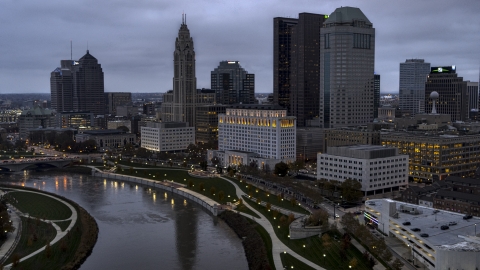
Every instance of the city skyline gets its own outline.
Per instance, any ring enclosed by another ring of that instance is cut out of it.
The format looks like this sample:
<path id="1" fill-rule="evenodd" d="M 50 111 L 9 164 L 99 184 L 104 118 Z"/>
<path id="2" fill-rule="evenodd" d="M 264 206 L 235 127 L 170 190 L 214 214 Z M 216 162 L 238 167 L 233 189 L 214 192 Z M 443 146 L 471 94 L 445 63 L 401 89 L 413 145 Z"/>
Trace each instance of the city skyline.
<path id="1" fill-rule="evenodd" d="M 245 69 L 256 75 L 256 93 L 273 93 L 273 17 L 294 17 L 303 12 L 330 14 L 340 6 L 359 7 L 375 25 L 376 35 L 375 72 L 382 75 L 381 86 L 382 93 L 398 93 L 399 65 L 407 59 L 421 58 L 435 66 L 457 65 L 458 75 L 473 82 L 479 80 L 480 52 L 477 45 L 480 41 L 479 31 L 480 19 L 475 13 L 480 7 L 480 1 L 464 1 L 462 6 L 449 1 L 439 1 L 434 4 L 410 1 L 398 3 L 394 2 L 385 3 L 378 1 L 327 1 L 323 5 L 307 0 L 294 3 L 267 1 L 260 3 L 247 1 L 239 2 L 212 3 L 206 0 L 192 3 L 186 1 L 150 3 L 139 3 L 132 7 L 127 1 L 110 7 L 108 3 L 72 3 L 56 2 L 40 3 L 29 1 L 22 3 L 10 2 L 0 4 L 0 13 L 5 25 L 0 31 L 2 56 L 0 78 L 0 93 L 48 93 L 50 84 L 48 76 L 58 64 L 58 59 L 70 59 L 70 40 L 73 41 L 73 60 L 80 58 L 88 48 L 102 64 L 105 75 L 105 92 L 165 92 L 172 89 L 174 40 L 181 22 L 182 11 L 187 14 L 187 22 L 195 44 L 197 72 L 197 88 L 209 88 L 211 70 L 224 60 L 238 60 Z M 30 75 L 28 80 L 23 79 L 26 71 Z"/>

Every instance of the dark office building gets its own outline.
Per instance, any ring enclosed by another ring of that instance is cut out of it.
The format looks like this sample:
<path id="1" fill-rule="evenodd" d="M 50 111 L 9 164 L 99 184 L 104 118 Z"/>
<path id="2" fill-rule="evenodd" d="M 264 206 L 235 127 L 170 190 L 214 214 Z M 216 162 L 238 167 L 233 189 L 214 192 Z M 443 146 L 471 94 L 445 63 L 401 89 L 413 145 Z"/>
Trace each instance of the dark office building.
<path id="1" fill-rule="evenodd" d="M 374 74 L 374 118 L 378 118 L 378 109 L 380 106 L 380 75 L 378 74 Z"/>
<path id="2" fill-rule="evenodd" d="M 106 92 L 105 95 L 106 109 L 108 114 L 116 115 L 117 113 L 117 106 L 121 106 L 129 104 L 132 102 L 132 94 L 129 92 Z"/>
<path id="3" fill-rule="evenodd" d="M 216 94 L 216 102 L 219 104 L 236 104 L 240 103 L 247 104 L 255 104 L 255 78 L 254 74 L 250 74 L 245 69 L 241 67 L 239 61 L 222 61 L 218 67 L 211 72 L 211 88 Z"/>
<path id="4" fill-rule="evenodd" d="M 204 105 L 202 106 L 197 106 L 196 111 L 196 121 L 195 126 L 196 130 L 195 133 L 196 139 L 196 143 L 213 143 L 218 146 L 218 114 L 225 113 L 228 106 L 224 105 Z"/>
<path id="5" fill-rule="evenodd" d="M 292 29 L 298 23 L 298 19 L 277 17 L 274 20 L 274 46 L 273 51 L 274 79 L 273 83 L 274 103 L 279 105 L 288 110 L 290 107 L 290 83 L 291 61 L 291 52 L 293 44 L 291 39 Z"/>
<path id="6" fill-rule="evenodd" d="M 290 115 L 297 116 L 297 126 L 301 127 L 306 126 L 307 121 L 315 118 L 319 116 L 320 80 L 320 29 L 328 16 L 308 13 L 299 13 L 298 24 L 292 27 L 291 33 L 291 41 L 293 45 L 291 49 L 290 84 Z"/>
<path id="7" fill-rule="evenodd" d="M 148 115 L 155 115 L 155 104 L 151 102 L 147 102 L 149 103 L 144 103 L 143 106 L 143 114 Z"/>
<path id="8" fill-rule="evenodd" d="M 74 72 L 73 81 L 74 88 L 73 95 L 73 107 L 74 111 L 87 111 L 91 112 L 95 115 L 105 114 L 104 89 L 104 75 L 101 66 L 96 58 L 90 54 L 87 49 L 87 53 L 77 62 L 74 62 L 73 68 Z"/>
<path id="9" fill-rule="evenodd" d="M 61 60 L 61 67 L 56 68 L 51 74 L 50 82 L 51 92 L 51 107 L 58 112 L 73 111 L 73 87 L 72 60 Z"/>
<path id="10" fill-rule="evenodd" d="M 429 95 L 434 91 L 438 92 L 439 97 L 436 101 L 436 110 L 438 114 L 450 114 L 452 122 L 459 121 L 464 121 L 468 119 L 469 115 L 468 105 L 469 99 L 467 89 L 467 82 L 463 81 L 463 77 L 458 77 L 455 66 L 447 66 L 443 67 L 431 67 L 431 71 L 427 78 L 427 81 L 425 85 L 425 111 L 428 113 L 432 111 L 433 102 Z"/>

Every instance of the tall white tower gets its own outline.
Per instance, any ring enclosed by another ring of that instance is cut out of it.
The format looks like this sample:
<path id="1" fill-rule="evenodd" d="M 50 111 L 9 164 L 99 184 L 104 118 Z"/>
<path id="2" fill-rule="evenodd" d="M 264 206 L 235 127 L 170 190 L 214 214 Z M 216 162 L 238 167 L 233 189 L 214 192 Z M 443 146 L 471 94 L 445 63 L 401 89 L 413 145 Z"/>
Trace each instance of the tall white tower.
<path id="1" fill-rule="evenodd" d="M 440 97 L 439 96 L 438 92 L 434 91 L 432 93 L 431 91 L 430 97 L 432 100 L 433 101 L 432 110 L 431 114 L 437 114 L 436 107 L 435 102 L 436 104 L 436 100 Z"/>

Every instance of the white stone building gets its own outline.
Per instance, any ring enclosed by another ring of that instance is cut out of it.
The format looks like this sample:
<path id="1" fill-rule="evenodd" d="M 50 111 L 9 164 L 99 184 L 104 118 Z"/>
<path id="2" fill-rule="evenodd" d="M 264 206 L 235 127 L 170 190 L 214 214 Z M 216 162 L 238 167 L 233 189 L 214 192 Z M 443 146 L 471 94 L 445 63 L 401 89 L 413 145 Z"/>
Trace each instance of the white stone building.
<path id="1" fill-rule="evenodd" d="M 362 185 L 362 190 L 366 196 L 395 191 L 398 191 L 400 187 L 406 187 L 408 183 L 408 166 L 409 160 L 408 155 L 398 155 L 398 148 L 393 148 L 374 145 L 356 145 L 352 146 L 329 147 L 326 153 L 317 154 L 317 179 L 335 180 L 341 182 L 347 179 L 351 179 L 359 181 Z"/>
<path id="2" fill-rule="evenodd" d="M 187 122 L 147 122 L 145 127 L 141 127 L 141 145 L 146 149 L 159 152 L 162 151 L 181 151 L 186 150 L 189 145 L 195 143 L 195 134 L 194 127 L 189 127 Z"/>
<path id="3" fill-rule="evenodd" d="M 259 168 L 262 168 L 265 164 L 273 165 L 281 161 L 288 163 L 295 161 L 296 149 L 296 117 L 288 116 L 286 110 L 280 107 L 272 105 L 237 105 L 231 108 L 227 108 L 225 114 L 219 114 L 218 131 L 219 135 L 218 146 L 218 150 L 210 150 L 208 156 L 209 160 L 215 156 L 219 157 L 223 166 L 247 164 L 253 161 L 257 162 Z"/>

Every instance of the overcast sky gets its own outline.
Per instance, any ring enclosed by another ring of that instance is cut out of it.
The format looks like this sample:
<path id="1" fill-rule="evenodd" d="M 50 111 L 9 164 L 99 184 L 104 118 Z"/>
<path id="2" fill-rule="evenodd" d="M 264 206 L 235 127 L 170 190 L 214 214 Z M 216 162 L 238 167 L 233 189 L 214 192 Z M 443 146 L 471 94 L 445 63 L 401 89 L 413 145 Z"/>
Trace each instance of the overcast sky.
<path id="1" fill-rule="evenodd" d="M 120 91 L 133 92 L 164 92 L 172 88 L 174 43 L 181 23 L 182 12 L 187 13 L 187 24 L 193 37 L 196 54 L 196 66 L 197 88 L 210 88 L 210 72 L 223 60 L 238 60 L 248 72 L 256 74 L 256 93 L 273 93 L 273 17 L 298 17 L 298 13 L 304 12 L 330 14 L 339 6 L 352 6 L 360 8 L 373 24 L 376 34 L 375 70 L 381 77 L 381 92 L 398 92 L 399 63 L 411 58 L 423 58 L 434 66 L 457 65 L 457 71 L 465 80 L 478 81 L 480 62 L 480 0 L 455 1 L 449 0 L 422 1 L 418 0 L 387 1 L 383 0 L 346 1 L 320 0 L 88 0 L 46 0 L 0 0 L 0 93 L 50 93 L 49 81 L 51 72 L 60 65 L 60 59 L 70 59 L 70 40 L 73 40 L 73 58 L 78 59 L 84 55 L 88 46 L 90 53 L 98 59 L 104 71 L 106 92 Z"/>

